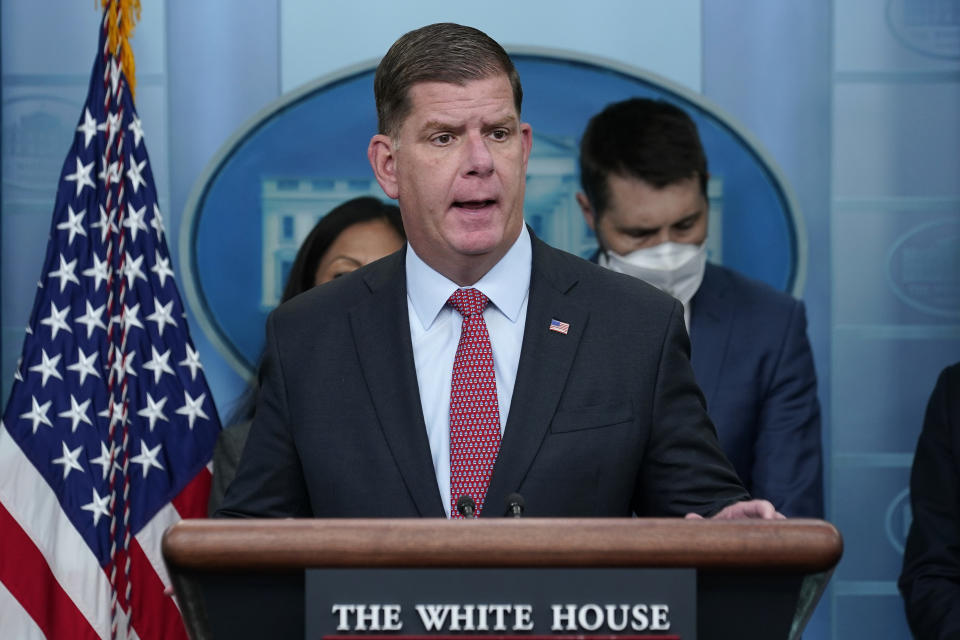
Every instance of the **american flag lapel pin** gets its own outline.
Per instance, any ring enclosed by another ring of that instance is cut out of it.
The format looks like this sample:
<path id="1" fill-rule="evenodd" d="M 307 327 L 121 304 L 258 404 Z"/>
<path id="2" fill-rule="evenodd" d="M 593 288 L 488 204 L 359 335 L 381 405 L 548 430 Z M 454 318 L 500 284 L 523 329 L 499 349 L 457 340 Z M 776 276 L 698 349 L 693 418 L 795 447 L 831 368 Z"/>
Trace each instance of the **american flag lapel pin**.
<path id="1" fill-rule="evenodd" d="M 570 326 L 569 323 L 563 322 L 556 319 L 551 319 L 549 330 L 565 335 L 568 334 Z"/>

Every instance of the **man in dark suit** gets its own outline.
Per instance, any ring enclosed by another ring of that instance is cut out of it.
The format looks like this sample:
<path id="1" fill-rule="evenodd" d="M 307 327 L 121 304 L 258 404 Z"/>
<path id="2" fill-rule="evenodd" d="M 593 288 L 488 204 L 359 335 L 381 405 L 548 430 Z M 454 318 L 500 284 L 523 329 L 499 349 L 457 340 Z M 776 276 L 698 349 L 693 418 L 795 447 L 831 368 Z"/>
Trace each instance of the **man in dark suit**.
<path id="1" fill-rule="evenodd" d="M 919 437 L 911 470 L 910 496 L 913 518 L 907 538 L 899 587 L 905 603 L 908 622 L 915 637 L 922 639 L 960 639 L 960 362 L 942 370 L 928 404 L 922 431 Z"/>
<path id="2" fill-rule="evenodd" d="M 770 500 L 780 512 L 793 517 L 823 517 L 823 503 L 820 413 L 812 354 L 806 334 L 804 303 L 764 284 L 706 260 L 705 242 L 708 226 L 707 161 L 695 124 L 683 110 L 663 101 L 636 98 L 612 104 L 592 118 L 582 138 L 580 160 L 583 191 L 576 195 L 588 225 L 595 231 L 600 248 L 593 260 L 606 267 L 641 279 L 675 296 L 682 303 L 692 345 L 692 365 L 723 448 L 751 495 Z"/>
<path id="3" fill-rule="evenodd" d="M 507 495 L 518 491 L 525 499 L 528 516 L 587 516 L 671 515 L 782 518 L 767 501 L 750 500 L 720 449 L 690 368 L 681 305 L 657 290 L 544 245 L 522 224 L 525 175 L 532 140 L 530 126 L 519 121 L 522 92 L 516 71 L 503 49 L 481 31 L 457 25 L 439 23 L 403 35 L 379 64 L 375 85 L 380 131 L 371 141 L 367 153 L 378 181 L 388 196 L 398 198 L 408 239 L 406 249 L 295 298 L 270 315 L 256 418 L 235 480 L 228 489 L 220 513 L 235 516 L 455 516 L 468 502 L 481 516 L 503 516 Z"/>

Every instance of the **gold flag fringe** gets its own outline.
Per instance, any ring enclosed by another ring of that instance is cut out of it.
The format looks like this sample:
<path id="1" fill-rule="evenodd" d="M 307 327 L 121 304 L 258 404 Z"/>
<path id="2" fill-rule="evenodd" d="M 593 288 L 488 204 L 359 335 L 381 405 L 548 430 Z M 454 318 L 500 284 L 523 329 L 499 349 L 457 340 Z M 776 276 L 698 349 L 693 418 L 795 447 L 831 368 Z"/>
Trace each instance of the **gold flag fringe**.
<path id="1" fill-rule="evenodd" d="M 136 22 L 140 19 L 141 7 L 140 0 L 100 0 L 104 9 L 109 8 L 107 23 L 108 27 L 109 48 L 119 60 L 131 93 L 131 97 L 135 97 L 135 63 L 132 49 L 129 44 Z"/>

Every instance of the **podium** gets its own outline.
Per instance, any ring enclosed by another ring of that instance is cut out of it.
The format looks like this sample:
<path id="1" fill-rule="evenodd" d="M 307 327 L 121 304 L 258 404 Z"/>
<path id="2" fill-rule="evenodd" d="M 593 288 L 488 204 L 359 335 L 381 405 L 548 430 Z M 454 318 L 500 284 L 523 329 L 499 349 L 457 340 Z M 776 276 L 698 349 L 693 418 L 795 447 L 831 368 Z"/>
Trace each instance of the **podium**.
<path id="1" fill-rule="evenodd" d="M 696 637 L 700 640 L 732 638 L 798 638 L 841 555 L 842 537 L 832 525 L 821 520 L 729 521 L 631 518 L 615 519 L 565 519 L 506 518 L 469 520 L 383 519 L 190 520 L 176 524 L 163 535 L 163 553 L 191 639 L 262 637 L 304 638 L 305 628 L 305 584 L 313 569 L 358 569 L 463 571 L 469 569 L 526 570 L 544 573 L 555 570 L 654 569 L 684 570 L 695 575 Z M 576 638 L 613 638 L 617 634 L 576 634 Z M 524 634 L 474 634 L 500 639 Z"/>

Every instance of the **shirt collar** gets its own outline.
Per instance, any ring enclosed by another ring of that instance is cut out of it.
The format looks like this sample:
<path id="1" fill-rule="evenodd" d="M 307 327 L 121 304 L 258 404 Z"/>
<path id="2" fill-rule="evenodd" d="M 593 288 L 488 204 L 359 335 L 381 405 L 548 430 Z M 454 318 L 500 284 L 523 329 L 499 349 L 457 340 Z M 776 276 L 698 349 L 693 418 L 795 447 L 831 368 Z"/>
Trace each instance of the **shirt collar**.
<path id="1" fill-rule="evenodd" d="M 505 255 L 472 287 L 481 291 L 512 322 L 516 322 L 529 289 L 532 260 L 532 246 L 527 227 L 523 224 L 520 235 Z M 433 269 L 422 260 L 408 243 L 405 262 L 408 298 L 424 330 L 428 330 L 458 285 Z M 523 286 L 516 285 L 523 282 Z"/>

